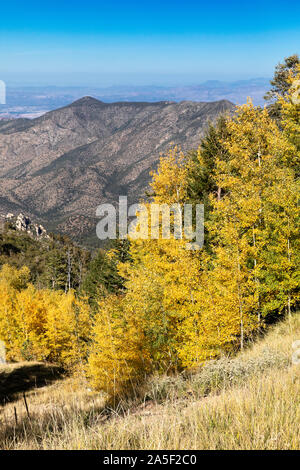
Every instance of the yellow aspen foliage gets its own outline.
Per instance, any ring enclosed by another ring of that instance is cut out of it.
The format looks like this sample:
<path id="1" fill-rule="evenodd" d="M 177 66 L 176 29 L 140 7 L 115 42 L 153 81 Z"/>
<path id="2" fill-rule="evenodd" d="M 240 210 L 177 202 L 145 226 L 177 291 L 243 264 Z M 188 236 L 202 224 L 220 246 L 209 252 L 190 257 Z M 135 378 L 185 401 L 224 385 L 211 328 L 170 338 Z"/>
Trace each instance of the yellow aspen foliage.
<path id="1" fill-rule="evenodd" d="M 89 374 L 94 387 L 104 390 L 112 395 L 121 393 L 146 374 L 153 370 L 170 371 L 182 368 L 178 355 L 178 349 L 184 337 L 180 325 L 188 313 L 193 308 L 194 294 L 198 284 L 199 265 L 196 255 L 194 262 L 192 252 L 186 249 L 186 239 L 176 239 L 171 235 L 170 239 L 136 239 L 130 232 L 130 245 L 129 262 L 119 263 L 119 273 L 125 281 L 125 294 L 122 298 L 112 297 L 99 304 L 99 311 L 96 318 L 92 348 L 89 360 Z M 184 155 L 175 146 L 160 162 L 157 172 L 153 173 L 153 204 L 167 204 L 182 203 L 186 196 L 186 172 Z M 150 231 L 150 216 L 144 227 L 137 226 L 136 231 Z M 151 205 L 147 204 L 148 215 L 150 215 Z M 171 226 L 174 219 L 171 215 Z"/>
<path id="2" fill-rule="evenodd" d="M 24 344 L 20 334 L 20 323 L 15 314 L 16 299 L 22 288 L 26 288 L 28 284 L 30 277 L 29 269 L 25 266 L 18 270 L 6 264 L 1 267 L 0 274 L 0 339 L 5 342 L 7 353 L 7 359 L 22 359 L 22 355 L 20 349 L 20 344 Z"/>
<path id="3" fill-rule="evenodd" d="M 291 309 L 299 302 L 300 296 L 300 245 L 299 230 L 300 210 L 299 201 L 300 187 L 299 180 L 295 179 L 293 170 L 284 168 L 277 171 L 277 179 L 275 184 L 269 188 L 264 209 L 265 215 L 264 248 L 261 254 L 263 266 L 261 270 L 262 286 L 262 294 L 264 301 L 261 306 L 263 315 L 272 312 L 286 313 L 291 314 Z"/>
<path id="4" fill-rule="evenodd" d="M 28 283 L 30 275 L 28 268 L 24 267 L 18 270 L 5 264 L 0 271 L 0 338 L 5 344 L 7 352 L 7 359 L 16 361 L 21 360 L 44 360 L 59 363 L 66 367 L 70 367 L 77 363 L 80 364 L 87 356 L 88 343 L 91 323 L 89 306 L 86 299 L 78 299 L 73 291 L 66 294 L 62 291 L 40 290 Z"/>
<path id="5" fill-rule="evenodd" d="M 30 271 L 28 267 L 24 266 L 21 268 L 19 270 L 5 263 L 2 267 L 0 271 L 0 282 L 5 282 L 6 284 L 14 289 L 19 290 L 25 288 L 28 284 L 30 280 Z"/>
<path id="6" fill-rule="evenodd" d="M 164 203 L 168 204 L 181 203 L 185 200 L 186 196 L 187 184 L 188 186 L 187 175 L 186 158 L 185 156 L 178 146 L 175 146 L 169 150 L 168 154 L 161 157 L 160 160 L 157 171 L 151 172 L 152 180 L 150 186 L 153 192 L 154 200 L 156 204 Z"/>
<path id="7" fill-rule="evenodd" d="M 149 360 L 143 346 L 144 340 L 142 329 L 137 319 L 128 317 L 124 312 L 123 299 L 113 295 L 99 303 L 99 308 L 95 320 L 95 324 L 93 330 L 93 340 L 88 362 L 87 372 L 93 387 L 97 390 L 101 390 L 107 393 L 110 397 L 120 396 L 130 392 L 137 381 L 144 377 L 149 370 Z"/>
<path id="8" fill-rule="evenodd" d="M 279 96 L 279 101 L 281 108 L 281 125 L 283 129 L 282 138 L 285 142 L 286 152 L 274 176 L 276 180 L 275 184 L 267 189 L 265 210 L 266 214 L 266 222 L 268 229 L 265 233 L 264 266 L 264 274 L 263 293 L 266 301 L 263 307 L 265 311 L 284 311 L 290 314 L 292 308 L 299 300 L 300 268 L 300 252 L 299 225 L 300 209 L 299 204 L 300 184 L 299 177 L 300 171 L 299 167 L 300 161 L 300 67 L 298 64 L 296 73 L 290 72 L 288 81 L 290 85 L 289 91 L 283 96 Z"/>
<path id="9" fill-rule="evenodd" d="M 93 318 L 90 311 L 88 299 L 78 297 L 74 291 L 65 292 L 37 289 L 30 283 L 30 273 L 27 267 L 18 270 L 5 264 L 0 271 L 0 339 L 5 342 L 10 360 L 45 360 L 55 362 L 69 368 L 81 366 L 83 371 L 88 356 L 86 371 L 94 388 L 106 392 L 111 396 L 119 396 L 130 392 L 135 384 L 153 371 L 170 372 L 193 367 L 218 356 L 244 347 L 246 340 L 275 315 L 290 313 L 299 300 L 300 267 L 299 222 L 299 164 L 300 104 L 296 95 L 300 88 L 300 68 L 298 75 L 291 77 L 290 92 L 281 99 L 282 129 L 271 119 L 266 109 L 256 108 L 250 102 L 236 109 L 234 116 L 221 125 L 224 132 L 211 133 L 210 139 L 198 151 L 192 163 L 176 146 L 161 158 L 157 171 L 152 173 L 152 200 L 138 210 L 138 224 L 129 233 L 130 247 L 123 258 L 116 249 L 108 254 L 118 268 L 117 283 L 122 279 L 122 296 L 108 295 L 95 306 Z M 187 249 L 187 233 L 175 233 L 175 204 L 179 209 L 179 217 L 184 216 L 184 203 L 190 202 L 189 187 L 192 178 L 196 194 L 202 194 L 209 209 L 205 227 L 209 243 L 200 251 Z M 161 225 L 164 216 L 160 210 L 153 226 L 150 215 L 152 207 L 163 206 L 174 208 L 167 214 L 171 230 L 164 237 Z M 142 240 L 137 237 L 137 233 L 145 235 Z M 143 211 L 147 214 L 147 219 L 142 219 Z"/>
<path id="10" fill-rule="evenodd" d="M 145 239 L 131 240 L 130 257 L 130 262 L 119 265 L 120 274 L 125 279 L 126 295 L 124 305 L 127 315 L 139 322 L 143 330 L 144 338 L 144 347 L 150 359 L 151 370 L 166 371 L 181 369 L 182 365 L 178 353 L 184 337 L 184 332 L 180 325 L 195 307 L 195 293 L 198 287 L 200 266 L 198 256 L 191 251 L 186 249 L 187 241 L 182 233 L 180 238 L 174 238 L 173 228 L 175 216 L 172 212 L 170 218 L 171 232 L 169 238 L 162 238 L 161 224 L 162 220 L 161 213 L 158 222 L 160 227 L 158 239 Z M 161 158 L 157 171 L 152 173 L 153 179 L 151 185 L 153 192 L 153 202 L 147 205 L 149 217 L 149 235 L 153 236 L 153 226 L 150 227 L 150 216 L 152 205 L 173 204 L 179 204 L 182 217 L 183 213 L 182 205 L 187 198 L 187 187 L 188 183 L 187 174 L 188 169 L 185 155 L 175 146 L 167 155 Z"/>
<path id="11" fill-rule="evenodd" d="M 142 325 L 145 337 L 145 346 L 151 358 L 152 369 L 164 371 L 181 369 L 181 364 L 178 358 L 178 350 L 185 334 L 181 327 L 182 321 L 194 309 L 195 295 L 199 280 L 199 265 L 197 257 L 191 251 L 187 250 L 185 241 L 172 238 L 168 240 L 154 240 L 142 243 L 132 249 L 133 264 L 127 265 L 124 275 L 127 279 L 126 307 L 128 314 L 139 319 L 140 324 Z"/>
<path id="12" fill-rule="evenodd" d="M 18 349 L 16 345 L 15 340 L 18 330 L 18 325 L 13 315 L 14 309 L 15 290 L 6 282 L 2 279 L 0 282 L 0 340 L 4 341 L 6 348 L 7 361 L 15 358 L 19 359 Z"/>
<path id="13" fill-rule="evenodd" d="M 240 345 L 241 330 L 245 336 L 253 330 L 255 323 L 249 313 L 252 306 L 249 297 L 245 302 L 245 292 L 242 290 L 244 275 L 234 263 L 237 259 L 232 258 L 232 253 L 228 253 L 227 260 L 223 259 L 223 266 L 218 266 L 212 270 L 206 269 L 202 272 L 199 287 L 195 294 L 193 307 L 183 321 L 181 327 L 184 340 L 179 344 L 178 351 L 183 368 L 191 368 L 199 365 L 210 359 L 215 359 L 223 353 L 228 353 Z M 211 260 L 205 260 L 210 265 Z"/>
<path id="14" fill-rule="evenodd" d="M 15 343 L 21 353 L 23 359 L 30 360 L 45 360 L 48 353 L 45 328 L 47 315 L 47 311 L 44 296 L 42 291 L 37 291 L 31 284 L 26 288 L 16 293 L 15 298 L 13 315 L 18 326 L 18 330 L 16 333 Z"/>
<path id="15" fill-rule="evenodd" d="M 238 108 L 235 116 L 228 124 L 228 137 L 223 143 L 227 150 L 226 159 L 216 158 L 216 168 L 214 176 L 217 187 L 222 187 L 223 198 L 218 198 L 215 194 L 211 194 L 211 203 L 213 210 L 206 224 L 213 242 L 210 247 L 210 255 L 203 253 L 201 262 L 200 283 L 194 295 L 194 308 L 189 310 L 180 327 L 185 339 L 179 349 L 179 354 L 183 367 L 191 367 L 206 360 L 217 356 L 223 351 L 229 351 L 238 345 L 243 348 L 246 338 L 262 325 L 261 316 L 280 313 L 284 309 L 289 312 L 299 298 L 299 238 L 297 234 L 299 218 L 299 186 L 296 182 L 292 168 L 288 168 L 284 165 L 291 160 L 292 153 L 290 144 L 269 116 L 266 110 L 256 109 L 250 102 L 246 105 Z"/>
<path id="16" fill-rule="evenodd" d="M 46 326 L 46 331 L 47 345 L 49 352 L 48 359 L 66 366 L 71 367 L 76 364 L 82 364 L 87 355 L 88 343 L 91 323 L 90 316 L 90 309 L 87 301 L 76 298 L 74 291 L 70 291 L 66 294 L 58 291 L 52 291 L 48 298 Z"/>
<path id="17" fill-rule="evenodd" d="M 291 146 L 268 115 L 267 110 L 256 108 L 250 103 L 237 109 L 236 115 L 228 125 L 230 136 L 226 143 L 229 155 L 228 161 L 217 161 L 216 179 L 225 192 L 225 196 L 220 200 L 213 201 L 214 209 L 209 226 L 215 237 L 216 258 L 214 262 L 219 269 L 228 257 L 236 260 L 235 265 L 244 276 L 240 285 L 239 290 L 244 302 L 249 306 L 249 314 L 252 310 L 251 304 L 255 305 L 260 322 L 260 311 L 264 312 L 266 286 L 272 280 L 273 261 L 265 259 L 266 250 L 275 244 L 279 247 L 288 225 L 296 229 L 297 209 L 297 192 L 294 182 L 293 169 L 283 168 L 291 151 Z M 283 284 L 276 286 L 274 295 L 281 293 Z M 292 195 L 283 190 L 287 183 Z M 288 237 L 283 244 L 288 245 Z M 277 241 L 271 243 L 272 239 Z"/>

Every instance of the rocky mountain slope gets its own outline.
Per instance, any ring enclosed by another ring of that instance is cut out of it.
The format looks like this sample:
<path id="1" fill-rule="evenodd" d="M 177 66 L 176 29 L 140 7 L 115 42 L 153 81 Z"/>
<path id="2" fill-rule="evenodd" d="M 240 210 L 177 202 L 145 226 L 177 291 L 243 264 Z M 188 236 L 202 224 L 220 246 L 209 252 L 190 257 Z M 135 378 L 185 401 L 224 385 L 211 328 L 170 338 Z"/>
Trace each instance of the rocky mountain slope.
<path id="1" fill-rule="evenodd" d="M 90 234 L 95 234 L 95 211 L 97 206 L 104 202 L 116 202 L 119 195 L 128 195 L 131 202 L 137 202 L 145 190 L 149 181 L 149 171 L 156 166 L 160 154 L 168 149 L 172 143 L 179 143 L 183 149 L 197 147 L 206 124 L 208 120 L 214 120 L 219 113 L 232 110 L 233 105 L 225 100 L 210 103 L 192 102 L 171 102 L 141 103 L 135 102 L 105 103 L 89 97 L 85 97 L 66 107 L 53 111 L 33 120 L 21 119 L 0 122 L 0 212 L 24 213 L 43 223 L 48 230 L 57 230 L 67 233 L 75 239 L 84 240 Z"/>

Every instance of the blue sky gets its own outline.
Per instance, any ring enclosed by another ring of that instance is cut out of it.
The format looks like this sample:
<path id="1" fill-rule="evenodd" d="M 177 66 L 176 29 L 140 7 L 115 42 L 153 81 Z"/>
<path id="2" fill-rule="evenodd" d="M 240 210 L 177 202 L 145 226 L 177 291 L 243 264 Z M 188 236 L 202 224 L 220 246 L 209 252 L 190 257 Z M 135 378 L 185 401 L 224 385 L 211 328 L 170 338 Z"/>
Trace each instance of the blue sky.
<path id="1" fill-rule="evenodd" d="M 104 86 L 126 84 L 192 84 L 211 79 L 230 80 L 272 76 L 275 64 L 286 56 L 300 51 L 300 1 L 249 1 L 190 1 L 130 1 L 64 1 L 17 1 L 0 3 L 0 78 L 12 84 L 92 85 Z"/>

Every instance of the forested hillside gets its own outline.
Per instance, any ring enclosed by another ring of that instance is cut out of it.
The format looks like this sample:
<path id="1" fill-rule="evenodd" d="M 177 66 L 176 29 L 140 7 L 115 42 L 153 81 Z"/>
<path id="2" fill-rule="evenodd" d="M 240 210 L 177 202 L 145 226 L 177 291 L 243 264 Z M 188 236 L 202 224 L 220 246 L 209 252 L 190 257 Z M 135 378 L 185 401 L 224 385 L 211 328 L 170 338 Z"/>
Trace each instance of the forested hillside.
<path id="1" fill-rule="evenodd" d="M 244 349 L 247 344 L 283 316 L 291 316 L 299 301 L 300 254 L 299 239 L 299 195 L 300 115 L 299 92 L 300 67 L 297 62 L 285 69 L 286 88 L 276 95 L 276 121 L 266 108 L 254 107 L 251 102 L 236 108 L 234 115 L 223 115 L 215 125 L 209 126 L 199 148 L 185 152 L 175 146 L 161 159 L 157 170 L 152 173 L 151 194 L 146 204 L 205 203 L 205 242 L 202 250 L 186 250 L 186 238 L 135 239 L 113 242 L 106 252 L 100 251 L 91 256 L 64 237 L 37 241 L 8 227 L 1 236 L 0 307 L 0 337 L 7 347 L 7 358 L 12 361 L 33 360 L 54 362 L 71 371 L 80 369 L 95 390 L 101 390 L 114 398 L 129 394 L 134 386 L 153 373 L 171 374 L 199 367 L 209 360 Z"/>

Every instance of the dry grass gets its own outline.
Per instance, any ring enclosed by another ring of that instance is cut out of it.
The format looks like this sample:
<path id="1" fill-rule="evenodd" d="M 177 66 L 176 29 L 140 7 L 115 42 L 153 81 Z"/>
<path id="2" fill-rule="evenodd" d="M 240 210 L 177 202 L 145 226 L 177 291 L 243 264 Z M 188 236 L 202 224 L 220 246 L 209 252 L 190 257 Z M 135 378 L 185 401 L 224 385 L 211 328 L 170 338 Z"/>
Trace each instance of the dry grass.
<path id="1" fill-rule="evenodd" d="M 1 410 L 0 449 L 222 449 L 300 449 L 300 366 L 291 364 L 291 344 L 296 339 L 300 339 L 300 315 L 296 314 L 290 321 L 285 321 L 272 329 L 267 336 L 233 359 L 224 358 L 208 365 L 201 371 L 190 377 L 152 378 L 144 388 L 144 401 L 140 399 L 123 409 L 107 410 L 102 396 L 89 391 L 86 383 L 73 379 L 68 379 L 28 393 L 29 417 L 22 399 L 7 405 Z M 15 406 L 19 422 L 15 423 Z"/>

